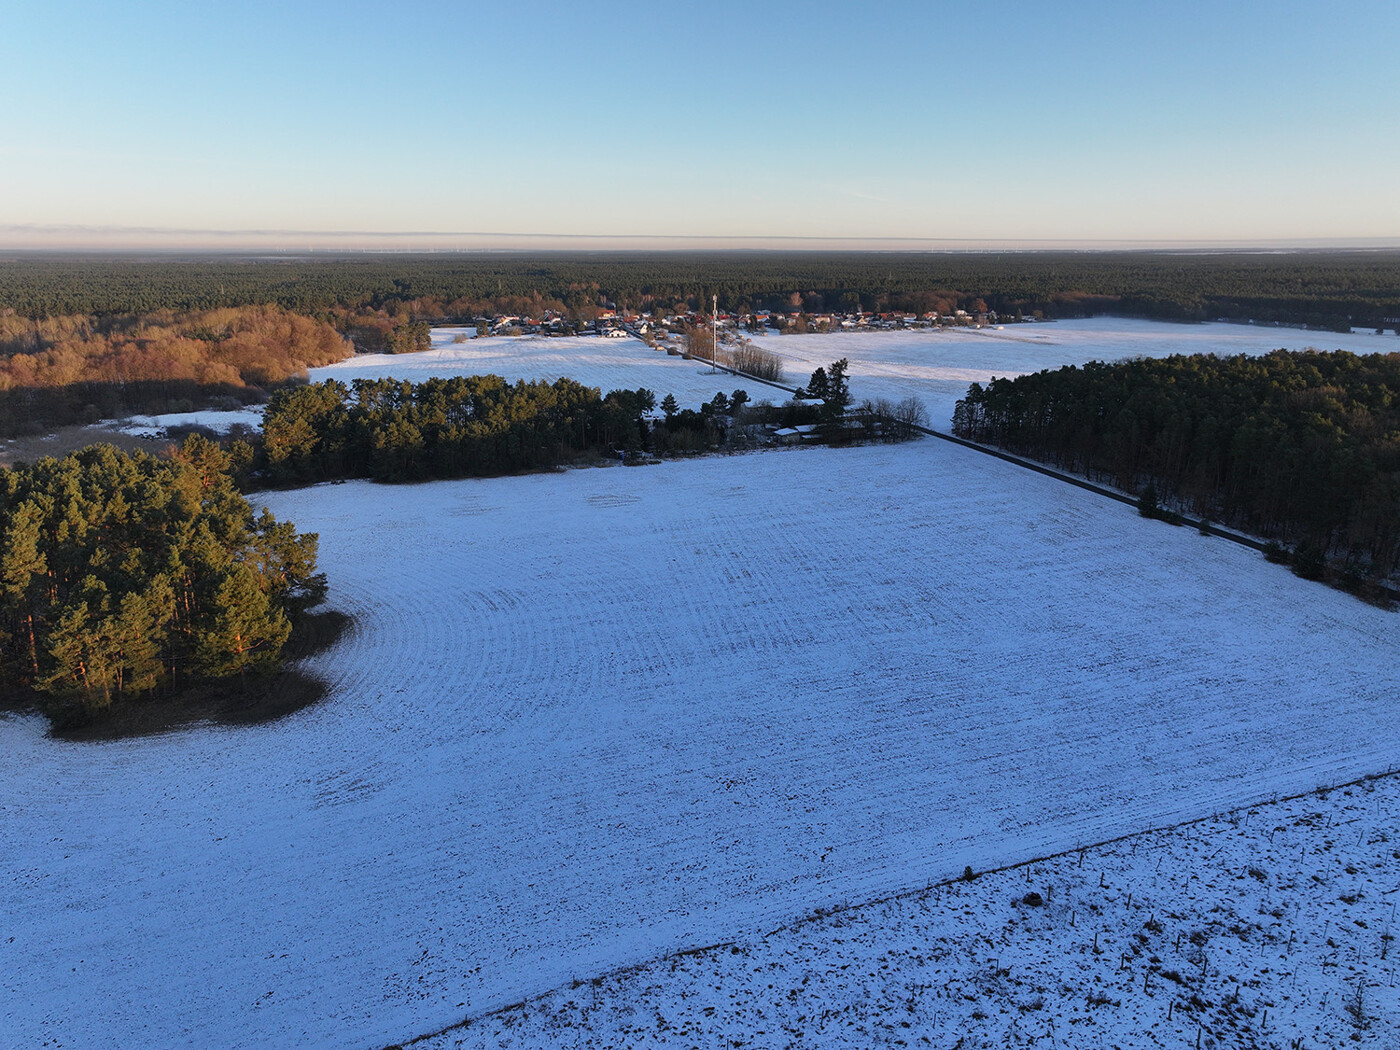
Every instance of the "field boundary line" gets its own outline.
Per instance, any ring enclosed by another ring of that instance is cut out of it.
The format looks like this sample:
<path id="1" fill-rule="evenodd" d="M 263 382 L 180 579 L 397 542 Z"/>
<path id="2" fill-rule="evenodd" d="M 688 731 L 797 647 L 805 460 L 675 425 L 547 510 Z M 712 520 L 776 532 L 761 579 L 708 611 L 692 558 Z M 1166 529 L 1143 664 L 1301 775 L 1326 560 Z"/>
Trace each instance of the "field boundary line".
<path id="1" fill-rule="evenodd" d="M 969 440 L 929 427 L 914 424 L 913 429 L 921 433 L 970 450 L 975 451 L 1136 508 L 1138 504 L 1137 497 L 1117 489 L 1094 482 L 1088 479 L 997 448 Z M 1263 552 L 1267 542 L 1233 529 L 1227 528 L 1210 521 L 1177 513 L 1173 524 L 1192 527 L 1203 535 L 1215 536 L 1256 551 Z M 798 388 L 790 387 L 729 368 L 729 372 L 735 376 L 753 380 L 795 394 Z M 1375 585 L 1388 599 L 1400 601 L 1400 589 L 1376 580 Z"/>
<path id="2" fill-rule="evenodd" d="M 1127 493 L 1002 450 L 929 428 L 915 426 L 921 432 L 959 446 L 973 450 L 1009 463 L 1134 507 L 1138 507 L 1138 499 Z M 1264 551 L 1266 542 L 1238 531 L 1220 526 L 1210 521 L 1177 513 L 1172 525 L 1194 527 L 1199 533 L 1218 537 L 1260 552 Z M 1400 589 L 1380 581 L 1375 581 L 1375 587 L 1391 600 L 1400 600 Z"/>
<path id="3" fill-rule="evenodd" d="M 1136 498 L 1120 491 L 1026 458 L 925 426 L 914 424 L 913 429 L 924 434 L 1007 462 L 1132 506 L 1138 505 Z M 1263 542 L 1211 523 L 1205 523 L 1210 533 L 1262 552 Z M 753 380 L 795 395 L 799 388 L 759 378 L 732 368 L 724 369 L 735 376 Z M 1199 520 L 1181 516 L 1182 522 L 1199 528 L 1203 525 Z"/>
<path id="4" fill-rule="evenodd" d="M 973 872 L 972 882 L 984 875 L 1000 874 L 1118 844 L 1138 837 L 1175 831 L 1218 820 L 1261 806 L 1275 805 L 1399 776 L 1400 768 L 1388 765 L 1385 772 L 1367 774 L 1331 785 L 1323 785 L 1291 794 L 1269 795 L 1203 816 L 1164 825 L 1149 827 L 1091 843 L 1079 845 L 1020 861 Z M 538 1002 L 565 989 L 599 984 L 612 978 L 640 972 L 649 967 L 723 949 L 742 949 L 738 938 L 679 950 L 623 966 L 583 979 L 576 978 L 567 986 L 562 984 L 509 1004 L 484 1010 L 438 1030 L 418 1035 L 403 1043 L 390 1044 L 382 1050 L 404 1050 L 417 1044 L 468 1028 L 473 1024 Z M 761 934 L 758 940 L 766 940 L 780 933 L 791 932 L 842 913 L 918 897 L 937 889 L 955 888 L 969 880 L 963 875 L 858 901 L 819 908 Z"/>

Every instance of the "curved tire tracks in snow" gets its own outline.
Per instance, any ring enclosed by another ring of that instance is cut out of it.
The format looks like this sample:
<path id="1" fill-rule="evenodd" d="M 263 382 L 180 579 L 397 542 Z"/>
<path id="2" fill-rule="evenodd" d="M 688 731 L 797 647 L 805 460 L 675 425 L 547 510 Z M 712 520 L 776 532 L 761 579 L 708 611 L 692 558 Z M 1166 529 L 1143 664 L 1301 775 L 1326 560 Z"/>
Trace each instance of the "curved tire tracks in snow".
<path id="1" fill-rule="evenodd" d="M 0 950 L 9 1025 L 19 1042 L 141 1046 L 382 1045 L 588 977 L 710 943 L 752 939 L 805 914 L 1160 826 L 1383 769 L 1396 758 L 1394 616 L 1294 578 L 1245 550 L 1161 525 L 1057 482 L 928 441 L 900 447 L 779 452 L 646 467 L 415 486 L 332 485 L 266 497 L 275 513 L 317 533 L 336 605 L 357 617 L 356 631 L 312 666 L 331 680 L 331 698 L 274 725 L 84 747 L 50 744 L 32 719 L 5 720 Z M 150 988 L 181 1010 L 147 1009 Z"/>

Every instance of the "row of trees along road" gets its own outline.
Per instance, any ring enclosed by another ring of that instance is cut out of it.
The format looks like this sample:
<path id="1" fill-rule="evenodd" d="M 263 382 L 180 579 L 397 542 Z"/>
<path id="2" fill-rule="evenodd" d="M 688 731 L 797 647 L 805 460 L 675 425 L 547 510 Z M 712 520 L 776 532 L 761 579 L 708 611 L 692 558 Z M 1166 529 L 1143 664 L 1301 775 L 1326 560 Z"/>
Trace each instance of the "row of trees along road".
<path id="1" fill-rule="evenodd" d="M 973 385 L 955 410 L 953 432 L 1136 491 L 1149 483 L 1165 506 L 1189 509 L 1202 516 L 1342 559 L 1345 570 L 1390 574 L 1400 565 L 1400 355 L 1281 350 L 1259 357 L 1198 355 L 1087 364 Z"/>
<path id="2" fill-rule="evenodd" d="M 202 679 L 222 678 L 275 668 L 295 614 L 321 600 L 326 580 L 316 573 L 317 538 L 273 519 L 266 511 L 256 517 L 229 477 L 227 455 L 214 443 L 194 435 L 169 459 L 120 452 L 108 445 L 91 446 L 59 460 L 49 458 L 0 473 L 0 686 L 12 695 L 32 689 L 50 708 L 77 705 L 89 711 L 105 708 L 121 697 L 179 690 Z"/>

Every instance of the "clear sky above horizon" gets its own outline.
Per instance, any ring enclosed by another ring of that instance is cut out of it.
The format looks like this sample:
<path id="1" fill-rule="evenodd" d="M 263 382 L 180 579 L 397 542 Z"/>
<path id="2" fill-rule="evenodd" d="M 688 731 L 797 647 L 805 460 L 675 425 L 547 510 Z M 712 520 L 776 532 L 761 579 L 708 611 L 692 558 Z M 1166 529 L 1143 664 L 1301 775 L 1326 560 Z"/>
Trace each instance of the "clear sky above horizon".
<path id="1" fill-rule="evenodd" d="M 828 2 L 593 3 L 262 0 L 113 4 L 108 0 L 0 0 L 0 246 L 120 243 L 165 236 L 218 246 L 253 237 L 383 243 L 386 236 L 428 235 L 424 246 L 449 246 L 454 236 L 511 234 L 658 244 L 686 238 L 1042 242 L 1400 242 L 1400 4 L 1379 0 L 1110 3 L 1101 0 L 889 3 L 872 10 Z"/>

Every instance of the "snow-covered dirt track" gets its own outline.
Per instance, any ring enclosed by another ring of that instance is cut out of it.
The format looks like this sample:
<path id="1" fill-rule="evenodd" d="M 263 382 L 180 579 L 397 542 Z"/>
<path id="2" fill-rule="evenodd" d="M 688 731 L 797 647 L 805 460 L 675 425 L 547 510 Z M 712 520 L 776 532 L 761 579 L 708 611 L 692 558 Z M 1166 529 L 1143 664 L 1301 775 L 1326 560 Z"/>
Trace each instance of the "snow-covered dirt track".
<path id="1" fill-rule="evenodd" d="M 1400 755 L 1394 616 L 1292 576 L 1246 549 L 1138 518 L 1130 508 L 930 439 L 910 446 L 788 452 L 415 487 L 332 485 L 270 497 L 274 512 L 318 533 L 336 604 L 358 618 L 353 635 L 314 664 L 332 683 L 330 700 L 273 725 L 92 746 L 51 743 L 35 717 L 0 720 L 0 1046 L 370 1047 L 401 1041 L 539 992 L 688 947 L 753 937 L 814 909 L 866 899 L 1270 797 L 1387 769 Z"/>

